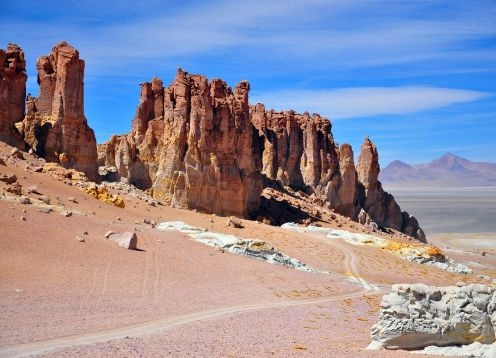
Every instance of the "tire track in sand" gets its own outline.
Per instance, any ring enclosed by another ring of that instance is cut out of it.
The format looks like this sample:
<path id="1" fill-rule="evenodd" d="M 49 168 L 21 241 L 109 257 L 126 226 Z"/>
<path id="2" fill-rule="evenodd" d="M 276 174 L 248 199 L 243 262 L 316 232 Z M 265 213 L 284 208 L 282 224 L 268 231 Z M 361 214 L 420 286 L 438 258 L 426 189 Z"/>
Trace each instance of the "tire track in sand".
<path id="1" fill-rule="evenodd" d="M 217 308 L 193 312 L 118 328 L 63 337 L 41 341 L 15 345 L 0 347 L 0 356 L 5 358 L 9 357 L 20 357 L 47 352 L 66 347 L 94 344 L 127 337 L 144 335 L 164 331 L 185 324 L 213 319 L 261 310 L 283 308 L 326 303 L 347 299 L 360 297 L 366 294 L 376 294 L 383 293 L 380 289 L 367 283 L 364 279 L 360 277 L 358 263 L 360 258 L 342 243 L 331 239 L 325 241 L 340 251 L 344 255 L 343 264 L 345 269 L 357 283 L 363 287 L 359 290 L 347 293 L 338 294 L 325 298 L 310 299 L 298 301 L 287 301 L 267 303 L 259 303 Z M 313 233 L 311 237 L 315 238 Z"/>

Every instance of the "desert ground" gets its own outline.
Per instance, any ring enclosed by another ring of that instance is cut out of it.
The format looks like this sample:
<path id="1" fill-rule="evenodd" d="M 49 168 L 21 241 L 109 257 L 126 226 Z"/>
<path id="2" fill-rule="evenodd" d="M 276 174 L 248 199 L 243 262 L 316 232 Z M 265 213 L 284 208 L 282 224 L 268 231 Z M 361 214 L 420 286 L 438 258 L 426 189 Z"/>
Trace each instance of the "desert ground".
<path id="1" fill-rule="evenodd" d="M 378 248 L 354 246 L 340 240 L 330 239 L 318 232 L 298 232 L 243 219 L 243 228 L 228 226 L 225 218 L 152 203 L 142 194 L 115 192 L 124 198 L 125 209 L 92 198 L 68 179 L 63 181 L 36 169 L 42 161 L 26 153 L 23 159 L 9 157 L 10 147 L 0 144 L 0 156 L 6 164 L 0 166 L 0 174 L 13 173 L 32 204 L 20 204 L 18 196 L 7 191 L 8 184 L 0 181 L 0 307 L 0 357 L 32 356 L 43 357 L 242 357 L 265 356 L 288 357 L 406 357 L 412 355 L 405 351 L 371 351 L 365 349 L 370 341 L 370 328 L 377 318 L 381 297 L 396 283 L 424 283 L 434 285 L 455 285 L 458 281 L 488 283 L 496 276 L 496 250 L 488 250 L 483 257 L 477 250 L 449 252 L 450 257 L 471 267 L 475 271 L 466 275 L 451 273 L 438 268 L 409 262 Z M 146 222 L 160 222 L 177 220 L 215 232 L 229 234 L 244 238 L 264 240 L 284 254 L 297 259 L 320 272 L 308 272 L 237 255 L 203 245 L 176 231 L 161 231 Z M 110 230 L 136 232 L 138 239 L 137 250 L 128 250 L 103 237 Z M 364 230 L 358 224 L 342 219 L 339 228 L 357 232 Z M 336 227 L 336 221 L 316 223 L 324 227 Z M 41 194 L 50 197 L 50 205 L 39 201 Z M 27 188 L 36 186 L 38 193 L 27 194 Z"/>

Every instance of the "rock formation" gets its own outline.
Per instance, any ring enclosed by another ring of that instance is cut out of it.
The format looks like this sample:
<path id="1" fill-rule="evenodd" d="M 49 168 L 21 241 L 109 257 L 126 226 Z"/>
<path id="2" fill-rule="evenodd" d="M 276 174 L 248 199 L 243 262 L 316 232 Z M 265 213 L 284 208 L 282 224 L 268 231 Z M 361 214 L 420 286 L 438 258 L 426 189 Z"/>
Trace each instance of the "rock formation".
<path id="1" fill-rule="evenodd" d="M 14 146 L 20 146 L 22 142 L 14 124 L 20 121 L 24 118 L 27 76 L 26 71 L 26 62 L 24 58 L 24 53 L 20 47 L 14 44 L 8 44 L 7 50 L 0 49 L 0 140 Z"/>
<path id="2" fill-rule="evenodd" d="M 489 344 L 495 342 L 496 316 L 496 291 L 494 287 L 473 284 L 459 287 L 433 287 L 419 284 L 411 285 L 393 285 L 391 293 L 383 297 L 378 322 L 373 326 L 371 335 L 373 340 L 388 349 L 420 349 L 432 345 L 441 346 L 470 344 L 474 342 Z"/>
<path id="3" fill-rule="evenodd" d="M 142 83 L 140 101 L 130 134 L 113 138 L 100 148 L 99 165 L 116 166 L 121 179 L 144 189 L 151 188 L 154 197 L 169 199 L 172 205 L 184 206 L 218 214 L 248 216 L 258 209 L 262 185 L 260 173 L 259 150 L 256 132 L 249 118 L 248 99 L 249 85 L 247 81 L 240 82 L 233 91 L 221 79 L 215 79 L 210 82 L 202 75 L 191 75 L 179 69 L 173 83 L 165 89 L 161 80 L 154 78 L 151 83 Z"/>
<path id="4" fill-rule="evenodd" d="M 38 80 L 40 90 L 38 98 L 28 96 L 26 106 L 26 116 L 23 121 L 15 125 L 21 133 L 26 144 L 34 150 L 36 154 L 45 158 L 49 161 L 59 163 L 66 168 L 72 168 L 85 173 L 92 180 L 98 180 L 96 141 L 93 130 L 88 126 L 84 113 L 84 61 L 80 59 L 78 51 L 65 42 L 61 42 L 54 47 L 49 55 L 40 57 L 37 62 Z"/>
<path id="5" fill-rule="evenodd" d="M 293 111 L 279 112 L 272 110 L 266 111 L 262 103 L 251 107 L 251 120 L 259 132 L 262 145 L 262 172 L 267 179 L 278 182 L 283 185 L 312 194 L 341 214 L 351 217 L 356 217 L 355 199 L 356 193 L 356 176 L 351 145 L 345 144 L 338 151 L 331 132 L 331 124 L 329 120 L 317 114 L 311 116 L 307 113 L 298 114 Z"/>
<path id="6" fill-rule="evenodd" d="M 263 185 L 278 188 L 289 187 L 307 194 L 317 203 L 356 220 L 361 209 L 365 210 L 372 221 L 381 227 L 389 227 L 426 241 L 416 219 L 402 212 L 392 196 L 384 191 L 378 179 L 379 168 L 377 149 L 368 139 L 364 143 L 356 169 L 350 144 L 343 144 L 339 149 L 334 141 L 329 120 L 317 114 L 299 114 L 292 111 L 279 112 L 265 109 L 264 104 L 248 105 L 249 84 L 245 81 L 240 82 L 233 92 L 223 80 L 215 79 L 209 83 L 202 75 L 191 75 L 179 69 L 172 84 L 166 88 L 158 77 L 141 85 L 140 102 L 129 135 L 112 136 L 108 142 L 99 146 L 99 164 L 103 172 L 116 171 L 120 180 L 150 191 L 154 197 L 167 199 L 172 204 L 224 215 L 248 216 L 257 214 Z"/>
<path id="7" fill-rule="evenodd" d="M 420 228 L 416 219 L 407 213 L 402 211 L 392 195 L 384 191 L 381 183 L 378 179 L 380 169 L 377 149 L 375 145 L 371 142 L 369 138 L 365 138 L 358 160 L 357 171 L 359 184 L 359 201 L 358 205 L 363 208 L 373 221 L 381 227 L 388 227 L 405 233 L 416 238 L 420 241 L 426 242 L 424 232 Z"/>

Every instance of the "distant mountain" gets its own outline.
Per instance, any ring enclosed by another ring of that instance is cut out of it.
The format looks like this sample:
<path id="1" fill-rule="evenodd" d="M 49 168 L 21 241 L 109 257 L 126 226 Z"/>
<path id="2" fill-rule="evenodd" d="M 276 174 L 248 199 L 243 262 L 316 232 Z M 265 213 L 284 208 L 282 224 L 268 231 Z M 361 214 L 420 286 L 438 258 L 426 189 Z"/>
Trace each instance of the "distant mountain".
<path id="1" fill-rule="evenodd" d="M 386 187 L 483 187 L 496 186 L 496 163 L 482 162 L 473 162 L 455 155 L 451 153 L 447 153 L 441 157 L 425 164 L 410 165 L 398 160 L 392 162 L 380 171 L 379 179 Z"/>

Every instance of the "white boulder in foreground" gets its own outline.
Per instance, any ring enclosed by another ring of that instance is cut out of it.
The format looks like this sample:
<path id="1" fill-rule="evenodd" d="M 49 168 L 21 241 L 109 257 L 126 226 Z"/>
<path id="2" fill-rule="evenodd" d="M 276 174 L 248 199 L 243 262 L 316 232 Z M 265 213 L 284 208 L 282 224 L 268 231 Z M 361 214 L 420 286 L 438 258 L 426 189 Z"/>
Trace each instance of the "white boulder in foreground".
<path id="1" fill-rule="evenodd" d="M 119 246 L 132 250 L 135 250 L 137 246 L 137 238 L 136 233 L 132 232 L 124 232 L 120 233 L 112 232 L 108 232 L 104 237 L 118 243 Z"/>
<path id="2" fill-rule="evenodd" d="M 467 345 L 477 342 L 482 344 L 481 356 L 484 357 L 488 351 L 494 352 L 496 321 L 496 288 L 491 286 L 473 284 L 460 286 L 438 287 L 429 286 L 422 284 L 401 284 L 392 286 L 392 292 L 383 297 L 378 322 L 372 326 L 371 335 L 373 341 L 371 347 L 383 347 L 389 349 L 422 349 L 429 346 L 444 346 Z"/>

